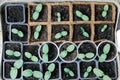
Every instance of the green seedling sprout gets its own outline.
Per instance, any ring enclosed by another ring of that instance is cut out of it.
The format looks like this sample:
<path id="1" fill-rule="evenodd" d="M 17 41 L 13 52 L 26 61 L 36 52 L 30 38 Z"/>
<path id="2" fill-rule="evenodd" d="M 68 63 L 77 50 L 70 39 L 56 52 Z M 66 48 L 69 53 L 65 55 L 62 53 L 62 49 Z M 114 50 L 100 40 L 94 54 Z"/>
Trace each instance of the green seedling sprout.
<path id="1" fill-rule="evenodd" d="M 68 53 L 74 51 L 75 47 L 76 46 L 72 44 L 70 45 L 65 49 L 67 50 L 63 50 L 60 54 L 61 57 L 64 58 L 66 57 Z"/>
<path id="2" fill-rule="evenodd" d="M 68 32 L 66 31 L 60 31 L 62 32 L 58 32 L 55 36 L 55 39 L 60 39 L 60 38 L 68 35 Z"/>
<path id="3" fill-rule="evenodd" d="M 113 80 L 107 75 L 105 75 L 103 71 L 97 68 L 94 68 L 93 71 L 95 75 L 103 78 L 103 80 Z"/>
<path id="4" fill-rule="evenodd" d="M 44 78 L 45 80 L 49 80 L 51 76 L 51 73 L 55 70 L 55 66 L 56 67 L 54 63 L 51 63 L 48 67 L 48 69 L 45 73 Z"/>
<path id="5" fill-rule="evenodd" d="M 107 14 L 109 9 L 109 7 L 106 3 L 106 5 L 104 5 L 104 8 L 102 12 L 102 17 L 106 17 Z"/>
<path id="6" fill-rule="evenodd" d="M 21 55 L 22 54 L 18 51 L 16 51 L 8 49 L 7 51 L 6 49 L 6 54 L 10 56 L 20 57 Z"/>
<path id="7" fill-rule="evenodd" d="M 73 77 L 75 75 L 73 71 L 72 70 L 68 68 L 64 68 L 64 72 L 67 74 L 69 74 L 69 76 Z"/>
<path id="8" fill-rule="evenodd" d="M 86 58 L 90 59 L 94 57 L 95 56 L 94 53 L 90 52 L 89 52 L 85 54 L 83 53 L 79 53 L 77 56 L 78 59 L 82 59 Z"/>
<path id="9" fill-rule="evenodd" d="M 110 44 L 106 44 L 103 48 L 103 54 L 101 54 L 99 58 L 99 62 L 104 62 L 106 60 L 107 56 L 108 52 L 109 53 L 111 46 L 110 48 Z"/>
<path id="10" fill-rule="evenodd" d="M 39 71 L 32 71 L 31 69 L 27 69 L 23 71 L 22 74 L 24 77 L 31 77 L 32 76 L 36 78 L 42 78 L 43 77 L 43 73 L 42 73 Z"/>
<path id="11" fill-rule="evenodd" d="M 88 38 L 89 38 L 89 34 L 87 33 L 83 27 L 80 27 L 80 29 L 82 32 L 83 36 L 87 37 Z"/>
<path id="12" fill-rule="evenodd" d="M 42 4 L 38 4 L 36 7 L 35 11 L 32 16 L 33 20 L 37 20 L 39 16 L 39 15 L 42 10 L 43 5 Z"/>
<path id="13" fill-rule="evenodd" d="M 57 12 L 57 21 L 60 22 L 61 20 L 61 16 L 60 12 Z"/>
<path id="14" fill-rule="evenodd" d="M 29 59 L 34 62 L 38 62 L 38 58 L 35 56 L 34 56 L 29 52 L 25 52 L 25 57 Z"/>
<path id="15" fill-rule="evenodd" d="M 108 25 L 103 25 L 102 30 L 101 28 L 101 32 L 104 32 L 108 27 Z"/>
<path id="16" fill-rule="evenodd" d="M 18 69 L 20 69 L 21 68 L 23 64 L 23 60 L 21 59 L 16 61 L 15 62 L 13 65 L 13 67 L 11 67 L 10 74 L 11 79 L 16 79 L 16 78 L 18 74 Z"/>
<path id="17" fill-rule="evenodd" d="M 41 31 L 42 27 L 41 25 L 38 25 L 35 30 L 34 34 L 34 38 L 37 39 L 38 39 L 40 31 Z"/>
<path id="18" fill-rule="evenodd" d="M 12 31 L 12 33 L 18 35 L 20 37 L 24 37 L 24 36 L 23 32 L 18 30 L 19 29 L 13 28 Z"/>
<path id="19" fill-rule="evenodd" d="M 44 44 L 42 48 L 43 56 L 42 54 L 43 60 L 44 62 L 48 62 L 48 58 L 49 48 L 48 44 Z"/>
<path id="20" fill-rule="evenodd" d="M 81 11 L 77 10 L 76 9 L 76 13 L 77 17 L 81 18 L 82 20 L 87 21 L 89 20 L 89 18 L 86 14 L 85 16 Z"/>
<path id="21" fill-rule="evenodd" d="M 92 70 L 92 68 L 93 67 L 89 66 L 84 74 L 84 77 L 87 78 L 89 74 Z"/>

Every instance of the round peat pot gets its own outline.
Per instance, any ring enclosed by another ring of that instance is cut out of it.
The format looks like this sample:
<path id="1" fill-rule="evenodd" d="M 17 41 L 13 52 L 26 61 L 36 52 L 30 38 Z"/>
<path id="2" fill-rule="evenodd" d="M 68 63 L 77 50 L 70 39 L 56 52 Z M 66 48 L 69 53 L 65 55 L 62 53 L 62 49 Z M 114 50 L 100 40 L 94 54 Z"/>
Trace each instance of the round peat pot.
<path id="1" fill-rule="evenodd" d="M 98 54 L 99 62 L 108 62 L 113 61 L 116 57 L 118 53 L 117 47 L 114 42 L 107 40 L 105 41 L 101 41 L 103 42 L 99 43 L 98 48 Z"/>
<path id="2" fill-rule="evenodd" d="M 74 62 L 77 58 L 77 47 L 75 43 L 67 41 L 67 42 L 62 43 L 59 47 L 59 56 L 62 61 L 67 63 Z"/>
<path id="3" fill-rule="evenodd" d="M 89 40 L 84 40 L 86 41 L 83 41 L 78 45 L 77 50 L 78 55 L 77 58 L 82 60 L 83 61 L 87 61 L 87 62 L 91 61 L 95 59 L 97 55 L 97 47 L 95 43 Z"/>
<path id="4" fill-rule="evenodd" d="M 50 63 L 56 61 L 56 60 L 58 57 L 58 47 L 55 43 L 51 42 L 45 42 L 43 43 L 42 44 L 40 48 L 39 47 L 39 52 L 38 53 L 40 58 L 43 62 Z"/>

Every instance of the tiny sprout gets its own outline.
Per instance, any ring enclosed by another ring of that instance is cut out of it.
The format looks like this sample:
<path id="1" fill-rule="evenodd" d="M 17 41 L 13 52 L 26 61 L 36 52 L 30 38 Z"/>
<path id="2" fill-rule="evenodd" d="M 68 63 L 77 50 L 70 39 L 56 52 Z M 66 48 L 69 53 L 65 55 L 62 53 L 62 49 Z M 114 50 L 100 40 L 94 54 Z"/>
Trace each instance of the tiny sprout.
<path id="1" fill-rule="evenodd" d="M 85 79 L 87 76 L 88 78 L 89 73 L 92 71 L 92 67 L 90 66 L 89 66 L 84 74 Z"/>
<path id="2" fill-rule="evenodd" d="M 24 36 L 23 32 L 18 30 L 19 29 L 13 28 L 12 31 L 13 34 L 16 34 L 20 37 L 24 37 Z"/>
<path id="3" fill-rule="evenodd" d="M 108 26 L 106 25 L 104 25 L 101 30 L 101 32 L 104 32 L 106 30 Z"/>
<path id="4" fill-rule="evenodd" d="M 61 20 L 61 16 L 60 12 L 57 12 L 57 18 L 58 16 L 57 21 L 60 22 Z"/>
<path id="5" fill-rule="evenodd" d="M 48 56 L 49 48 L 48 44 L 44 44 L 42 48 L 43 56 L 42 54 L 43 60 L 44 62 L 48 62 Z"/>
<path id="6" fill-rule="evenodd" d="M 29 52 L 25 52 L 25 57 L 27 57 L 27 58 L 32 60 L 30 61 L 37 62 L 38 60 L 39 59 L 35 56 L 34 56 Z"/>
<path id="7" fill-rule="evenodd" d="M 106 17 L 106 16 L 108 12 L 109 6 L 108 5 L 104 5 L 104 8 L 102 12 L 102 17 Z"/>
<path id="8" fill-rule="evenodd" d="M 75 75 L 73 71 L 68 68 L 64 68 L 64 72 L 68 74 L 69 74 L 69 76 L 73 77 Z"/>
<path id="9" fill-rule="evenodd" d="M 6 54 L 10 56 L 13 56 L 18 57 L 22 54 L 18 51 L 15 51 L 11 50 L 7 49 L 9 50 L 6 50 Z"/>
<path id="10" fill-rule="evenodd" d="M 76 13 L 77 17 L 81 18 L 82 20 L 87 21 L 89 20 L 89 17 L 88 16 L 83 14 L 83 13 L 78 10 L 76 10 Z"/>
<path id="11" fill-rule="evenodd" d="M 75 47 L 76 46 L 72 44 L 70 45 L 65 49 L 67 50 L 63 50 L 60 54 L 61 57 L 64 58 L 66 57 L 68 53 L 74 51 Z"/>
<path id="12" fill-rule="evenodd" d="M 63 31 L 61 32 L 60 32 L 55 35 L 55 39 L 60 39 L 60 38 L 68 35 L 68 32 L 67 31 Z"/>
<path id="13" fill-rule="evenodd" d="M 42 26 L 40 25 L 38 25 L 35 30 L 34 34 L 34 38 L 37 39 L 38 39 L 39 35 L 40 30 L 41 32 Z"/>
<path id="14" fill-rule="evenodd" d="M 43 73 L 42 73 L 39 71 L 32 71 L 31 69 L 27 69 L 23 71 L 22 74 L 24 77 L 31 77 L 33 74 L 33 77 L 38 78 L 42 78 L 43 77 Z"/>
<path id="15" fill-rule="evenodd" d="M 84 36 L 88 38 L 89 38 L 89 34 L 87 33 L 83 27 L 80 27 L 81 30 L 83 35 Z"/>

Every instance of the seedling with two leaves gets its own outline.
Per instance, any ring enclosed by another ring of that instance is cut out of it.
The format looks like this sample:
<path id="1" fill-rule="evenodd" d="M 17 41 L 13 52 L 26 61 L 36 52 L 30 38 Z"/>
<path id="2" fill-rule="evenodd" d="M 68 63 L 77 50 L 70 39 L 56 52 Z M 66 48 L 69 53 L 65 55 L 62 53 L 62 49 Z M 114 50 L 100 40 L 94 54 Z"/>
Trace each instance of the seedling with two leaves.
<path id="1" fill-rule="evenodd" d="M 73 71 L 72 70 L 68 68 L 64 68 L 64 72 L 70 76 L 73 77 L 75 75 Z"/>
<path id="2" fill-rule="evenodd" d="M 12 33 L 18 35 L 20 37 L 24 37 L 24 36 L 23 32 L 15 28 L 13 28 L 12 31 Z"/>
<path id="3" fill-rule="evenodd" d="M 62 32 L 58 32 L 55 36 L 55 39 L 60 39 L 60 38 L 68 35 L 68 32 L 66 31 L 60 31 Z"/>
<path id="4" fill-rule="evenodd" d="M 8 49 L 7 51 L 6 49 L 6 54 L 10 56 L 20 57 L 21 55 L 22 54 L 18 51 L 16 51 Z"/>

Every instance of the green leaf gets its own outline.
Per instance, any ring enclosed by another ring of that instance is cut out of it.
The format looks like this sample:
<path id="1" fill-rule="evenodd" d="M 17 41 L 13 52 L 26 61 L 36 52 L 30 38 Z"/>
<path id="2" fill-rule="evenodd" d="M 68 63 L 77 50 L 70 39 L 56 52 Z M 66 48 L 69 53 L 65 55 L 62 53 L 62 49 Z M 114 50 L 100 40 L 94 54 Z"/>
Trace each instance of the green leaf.
<path id="1" fill-rule="evenodd" d="M 63 36 L 67 36 L 68 35 L 67 31 L 62 31 L 61 34 Z"/>
<path id="2" fill-rule="evenodd" d="M 39 32 L 34 32 L 34 38 L 37 39 L 38 39 L 39 35 Z"/>
<path id="3" fill-rule="evenodd" d="M 39 16 L 39 12 L 34 12 L 32 16 L 33 20 L 37 20 Z"/>
<path id="4" fill-rule="evenodd" d="M 23 60 L 21 59 L 16 61 L 15 60 L 14 66 L 15 68 L 20 69 L 21 68 L 23 64 Z"/>
<path id="5" fill-rule="evenodd" d="M 104 76 L 104 72 L 101 70 L 97 68 L 94 68 L 93 71 L 95 75 L 100 77 Z"/>
<path id="6" fill-rule="evenodd" d="M 42 10 L 42 4 L 39 4 L 37 5 L 35 10 L 38 12 L 41 12 Z"/>
<path id="7" fill-rule="evenodd" d="M 19 57 L 21 54 L 19 51 L 15 51 L 14 54 L 15 57 Z"/>
<path id="8" fill-rule="evenodd" d="M 110 6 L 106 5 L 104 7 L 104 11 L 108 11 L 109 7 Z"/>
<path id="9" fill-rule="evenodd" d="M 60 53 L 61 58 L 65 58 L 67 55 L 67 51 L 65 50 Z"/>
<path id="10" fill-rule="evenodd" d="M 75 45 L 72 44 L 68 46 L 66 50 L 69 52 L 71 52 L 75 49 Z"/>
<path id="11" fill-rule="evenodd" d="M 60 17 L 61 17 L 61 16 L 60 12 L 57 12 L 57 16 Z"/>
<path id="12" fill-rule="evenodd" d="M 86 53 L 85 57 L 86 55 L 86 58 L 93 58 L 94 57 L 94 53 L 90 52 Z"/>
<path id="13" fill-rule="evenodd" d="M 106 25 L 104 25 L 101 30 L 101 32 L 104 32 L 106 30 L 108 26 Z"/>
<path id="14" fill-rule="evenodd" d="M 42 26 L 40 25 L 38 25 L 35 30 L 37 31 L 35 32 L 40 32 L 42 28 Z"/>
<path id="15" fill-rule="evenodd" d="M 68 68 L 64 68 L 64 72 L 69 73 L 70 71 L 70 69 Z"/>
<path id="16" fill-rule="evenodd" d="M 39 71 L 33 71 L 33 76 L 36 78 L 42 78 L 43 76 L 43 74 Z"/>
<path id="17" fill-rule="evenodd" d="M 20 37 L 24 37 L 24 35 L 22 31 L 18 31 L 18 36 Z"/>
<path id="18" fill-rule="evenodd" d="M 62 37 L 61 33 L 57 33 L 55 36 L 55 39 L 58 39 Z"/>
<path id="19" fill-rule="evenodd" d="M 102 13 L 102 17 L 106 17 L 107 13 L 108 12 L 104 11 Z"/>
<path id="20" fill-rule="evenodd" d="M 109 76 L 105 75 L 103 76 L 103 80 L 112 80 Z"/>
<path id="21" fill-rule="evenodd" d="M 12 31 L 13 32 L 11 33 L 18 34 L 18 30 L 15 28 L 13 28 Z"/>
<path id="22" fill-rule="evenodd" d="M 69 75 L 72 77 L 75 75 L 73 71 L 69 71 Z"/>
<path id="23" fill-rule="evenodd" d="M 110 44 L 106 44 L 103 49 L 103 53 L 106 54 L 108 54 L 110 50 L 110 46 L 111 48 Z"/>
<path id="24" fill-rule="evenodd" d="M 42 52 L 45 54 L 48 54 L 49 50 L 49 48 L 48 44 L 44 44 L 42 48 Z"/>
<path id="25" fill-rule="evenodd" d="M 6 54 L 10 56 L 14 55 L 14 51 L 12 50 L 6 50 Z"/>
<path id="26" fill-rule="evenodd" d="M 82 15 L 82 20 L 87 21 L 89 20 L 89 17 L 85 15 Z"/>
<path id="27" fill-rule="evenodd" d="M 81 12 L 78 10 L 76 10 L 76 14 L 78 17 L 82 17 L 83 16 L 82 12 Z"/>
<path id="28" fill-rule="evenodd" d="M 57 21 L 60 22 L 61 20 L 61 16 L 60 12 L 57 12 L 57 18 L 58 16 Z"/>
<path id="29" fill-rule="evenodd" d="M 25 57 L 30 58 L 32 57 L 32 54 L 28 52 L 25 52 Z"/>
<path id="30" fill-rule="evenodd" d="M 52 63 L 48 66 L 48 70 L 51 72 L 53 72 L 55 69 L 55 65 L 56 64 Z"/>
<path id="31" fill-rule="evenodd" d="M 84 78 L 87 78 L 89 74 L 90 73 L 86 72 L 84 74 Z"/>
<path id="32" fill-rule="evenodd" d="M 81 59 L 85 58 L 85 54 L 81 53 L 76 56 L 78 57 L 76 58 Z"/>
<path id="33" fill-rule="evenodd" d="M 41 55 L 43 56 L 43 60 L 44 62 L 48 62 L 48 55 L 46 54 Z"/>
<path id="34" fill-rule="evenodd" d="M 38 62 L 38 58 L 36 56 L 32 56 L 31 59 L 33 62 Z"/>
<path id="35" fill-rule="evenodd" d="M 46 71 L 44 77 L 45 80 L 49 80 L 51 76 L 51 72 L 50 71 Z"/>
<path id="36" fill-rule="evenodd" d="M 88 38 L 89 38 L 89 34 L 87 32 L 83 32 L 83 36 L 87 37 Z"/>
<path id="37" fill-rule="evenodd" d="M 32 75 L 33 74 L 31 69 L 27 69 L 23 71 L 22 74 L 23 76 L 27 77 L 31 77 Z"/>
<path id="38" fill-rule="evenodd" d="M 99 62 L 104 62 L 106 60 L 107 56 L 106 54 L 102 54 L 99 58 Z"/>
<path id="39" fill-rule="evenodd" d="M 86 32 L 85 31 L 83 27 L 80 27 L 80 29 L 82 32 Z"/>
<path id="40" fill-rule="evenodd" d="M 18 70 L 16 68 L 12 67 L 10 71 L 10 75 L 11 79 L 16 79 L 16 78 L 18 74 Z"/>
<path id="41" fill-rule="evenodd" d="M 87 72 L 91 72 L 92 71 L 92 67 L 90 65 L 87 69 Z"/>

